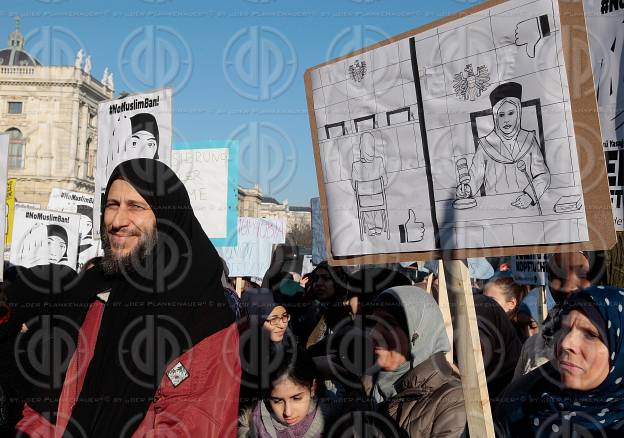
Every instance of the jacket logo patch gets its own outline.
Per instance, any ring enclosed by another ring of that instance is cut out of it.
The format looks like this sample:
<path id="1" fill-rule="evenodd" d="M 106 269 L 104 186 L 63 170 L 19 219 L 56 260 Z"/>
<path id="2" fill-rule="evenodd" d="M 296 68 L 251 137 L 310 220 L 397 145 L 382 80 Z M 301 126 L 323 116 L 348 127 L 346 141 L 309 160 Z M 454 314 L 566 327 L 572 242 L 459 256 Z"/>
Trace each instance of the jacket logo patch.
<path id="1" fill-rule="evenodd" d="M 185 367 L 183 366 L 181 362 L 178 362 L 171 370 L 167 372 L 167 376 L 175 388 L 176 387 L 185 380 L 189 377 L 189 373 Z"/>

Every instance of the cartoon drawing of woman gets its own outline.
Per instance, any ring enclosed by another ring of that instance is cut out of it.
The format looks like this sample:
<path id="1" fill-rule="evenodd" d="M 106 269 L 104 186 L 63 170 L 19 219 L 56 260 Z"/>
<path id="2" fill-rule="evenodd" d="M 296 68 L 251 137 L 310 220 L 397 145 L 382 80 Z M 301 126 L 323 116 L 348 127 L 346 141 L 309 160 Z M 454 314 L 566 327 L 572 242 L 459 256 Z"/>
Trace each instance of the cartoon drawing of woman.
<path id="1" fill-rule="evenodd" d="M 388 176 L 382 155 L 376 155 L 375 146 L 375 137 L 370 133 L 366 132 L 361 135 L 359 147 L 360 153 L 360 158 L 352 163 L 351 178 L 351 183 L 352 187 L 359 199 L 360 205 L 364 207 L 372 207 L 377 206 L 382 207 L 384 204 L 382 192 L 388 183 Z M 382 212 L 381 208 L 378 210 L 367 211 L 363 213 L 364 217 L 364 230 L 370 236 L 380 235 L 384 227 Z"/>
<path id="2" fill-rule="evenodd" d="M 478 139 L 478 145 L 469 171 L 470 179 L 457 185 L 457 198 L 465 198 L 475 195 L 484 185 L 486 195 L 517 193 L 521 194 L 510 204 L 518 208 L 524 209 L 537 202 L 550 185 L 550 173 L 545 161 L 534 131 L 524 130 L 521 125 L 522 117 L 522 86 L 514 81 L 500 85 L 491 92 L 490 99 L 494 121 L 494 129 L 486 135 Z"/>

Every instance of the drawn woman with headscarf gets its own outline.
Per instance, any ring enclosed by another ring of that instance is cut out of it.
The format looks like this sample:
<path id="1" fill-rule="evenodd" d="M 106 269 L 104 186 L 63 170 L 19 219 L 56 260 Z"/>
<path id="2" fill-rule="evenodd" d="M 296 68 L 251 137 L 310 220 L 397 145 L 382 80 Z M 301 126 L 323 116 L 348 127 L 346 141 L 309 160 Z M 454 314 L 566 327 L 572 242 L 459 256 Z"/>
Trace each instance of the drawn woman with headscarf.
<path id="1" fill-rule="evenodd" d="M 388 185 L 388 178 L 383 156 L 376 155 L 375 146 L 375 137 L 370 133 L 366 132 L 361 135 L 359 144 L 360 154 L 360 158 L 352 163 L 351 182 L 352 187 L 359 199 L 361 206 L 383 206 L 383 189 Z M 369 236 L 380 235 L 384 227 L 381 210 L 364 211 L 364 229 Z"/>
<path id="2" fill-rule="evenodd" d="M 105 177 L 108 178 L 116 166 L 124 161 L 137 158 L 142 158 L 159 159 L 159 129 L 156 119 L 153 114 L 145 113 L 140 113 L 133 116 L 121 115 L 117 120 L 114 129 L 110 138 L 110 147 L 108 153 L 106 164 L 106 173 Z"/>
<path id="3" fill-rule="evenodd" d="M 48 254 L 50 263 L 59 263 L 67 261 L 67 254 L 68 238 L 66 229 L 59 225 L 51 224 L 47 224 L 48 242 Z"/>
<path id="4" fill-rule="evenodd" d="M 521 193 L 510 205 L 523 209 L 536 204 L 550 184 L 550 173 L 545 161 L 534 131 L 529 131 L 521 128 L 522 112 L 522 86 L 514 81 L 500 85 L 493 90 L 490 96 L 494 121 L 494 129 L 485 136 L 478 139 L 478 145 L 469 171 L 470 179 L 457 185 L 457 197 L 467 198 L 477 194 L 483 185 L 486 195 Z"/>

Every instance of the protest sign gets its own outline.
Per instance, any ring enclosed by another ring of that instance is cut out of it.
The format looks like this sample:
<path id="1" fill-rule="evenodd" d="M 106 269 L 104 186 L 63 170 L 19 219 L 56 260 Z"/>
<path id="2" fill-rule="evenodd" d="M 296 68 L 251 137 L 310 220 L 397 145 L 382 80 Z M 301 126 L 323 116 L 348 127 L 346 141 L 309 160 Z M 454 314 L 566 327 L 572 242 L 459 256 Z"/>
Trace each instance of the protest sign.
<path id="1" fill-rule="evenodd" d="M 171 161 L 172 135 L 172 88 L 166 88 L 150 92 L 130 95 L 119 99 L 100 102 L 98 108 L 98 141 L 93 224 L 95 237 L 99 238 L 100 215 L 101 209 L 101 198 L 106 188 L 110 176 L 115 167 L 122 162 L 135 158 L 150 158 L 157 159 L 169 165 Z"/>
<path id="2" fill-rule="evenodd" d="M 14 218 L 10 256 L 10 262 L 15 265 L 30 267 L 49 263 L 65 265 L 77 270 L 77 255 L 79 243 L 80 221 L 80 215 L 49 210 L 17 208 L 14 213 Z"/>
<path id="3" fill-rule="evenodd" d="M 617 231 L 624 231 L 624 214 L 623 197 L 624 175 L 624 115 L 624 74 L 622 54 L 624 50 L 624 9 L 621 4 L 613 1 L 608 2 L 601 0 L 583 0 L 586 17 L 590 52 L 602 133 L 602 140 L 604 151 L 612 205 L 614 225 Z M 599 131 L 595 131 L 593 135 L 599 135 Z"/>
<path id="4" fill-rule="evenodd" d="M 570 63 L 590 64 L 581 4 L 551 0 L 514 0 L 490 2 L 306 70 L 305 78 L 308 107 L 325 229 L 329 239 L 328 257 L 332 264 L 382 263 L 448 257 L 454 259 L 481 256 L 527 254 L 550 250 L 608 249 L 616 243 L 602 145 L 599 138 L 580 138 L 580 130 L 600 131 L 593 81 L 584 79 Z M 500 107 L 514 107 L 510 121 L 501 119 Z M 567 38 L 574 28 L 575 38 Z"/>
<path id="5" fill-rule="evenodd" d="M 15 205 L 15 191 L 16 179 L 12 178 L 7 180 L 6 189 L 6 196 L 5 203 L 6 207 L 5 218 L 6 216 L 5 235 L 4 241 L 6 247 L 9 247 L 11 244 L 13 221 Z"/>
<path id="6" fill-rule="evenodd" d="M 15 202 L 14 206 L 16 207 L 14 208 L 22 208 L 39 209 L 41 208 L 41 204 L 37 203 L 16 202 Z"/>
<path id="7" fill-rule="evenodd" d="M 270 266 L 273 244 L 285 243 L 286 225 L 283 219 L 275 219 L 238 217 L 238 228 L 237 245 L 218 247 L 217 250 L 228 266 L 230 277 L 238 277 L 249 276 L 262 278 Z"/>
<path id="8" fill-rule="evenodd" d="M 325 236 L 324 232 L 320 198 L 319 197 L 310 199 L 311 207 L 311 218 L 312 240 L 312 264 L 317 265 L 327 258 Z"/>
<path id="9" fill-rule="evenodd" d="M 188 192 L 194 212 L 204 231 L 215 247 L 236 245 L 237 222 L 238 170 L 237 166 L 238 148 L 238 143 L 234 141 L 208 141 L 175 145 L 172 154 L 172 168 L 185 186 Z"/>
<path id="10" fill-rule="evenodd" d="M 303 276 L 313 271 L 314 269 L 314 265 L 312 261 L 312 255 L 306 255 L 308 254 L 304 255 L 303 256 L 302 266 L 301 275 Z"/>
<path id="11" fill-rule="evenodd" d="M 48 203 L 48 209 L 71 213 L 76 213 L 80 215 L 80 241 L 78 253 L 78 270 L 82 269 L 83 265 L 90 259 L 98 255 L 98 248 L 97 241 L 93 237 L 93 216 L 94 194 L 75 192 L 58 188 L 53 188 Z"/>
<path id="12" fill-rule="evenodd" d="M 8 224 L 8 209 L 6 199 L 7 201 L 7 174 L 8 170 L 7 166 L 8 160 L 9 134 L 2 134 L 0 137 L 0 229 L 6 232 Z M 0 253 L 2 256 L 2 261 L 4 256 L 4 244 L 5 239 L 0 239 Z M 0 271 L 0 281 L 3 281 L 3 267 Z"/>
<path id="13" fill-rule="evenodd" d="M 514 280 L 516 283 L 524 285 L 538 285 L 543 286 L 547 285 L 547 257 L 543 254 L 534 254 L 532 255 L 520 255 L 512 257 L 510 261 L 510 266 Z"/>

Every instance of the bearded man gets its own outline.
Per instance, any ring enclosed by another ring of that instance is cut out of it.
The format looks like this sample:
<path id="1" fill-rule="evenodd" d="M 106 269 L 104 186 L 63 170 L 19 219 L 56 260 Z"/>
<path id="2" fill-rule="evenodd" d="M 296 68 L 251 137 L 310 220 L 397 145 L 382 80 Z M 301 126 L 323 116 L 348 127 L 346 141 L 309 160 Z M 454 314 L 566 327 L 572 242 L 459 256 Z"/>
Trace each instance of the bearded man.
<path id="1" fill-rule="evenodd" d="M 32 437 L 135 437 L 152 436 L 235 437 L 240 375 L 238 333 L 221 284 L 222 262 L 194 215 L 186 189 L 172 170 L 155 159 L 135 159 L 118 164 L 111 176 L 106 189 L 101 234 L 105 257 L 74 281 L 64 281 L 65 292 L 45 298 L 64 304 L 47 308 L 52 316 L 47 325 L 31 322 L 25 335 L 32 339 L 56 340 L 61 329 L 67 352 L 61 359 L 53 357 L 54 348 L 41 349 L 54 370 L 49 376 L 60 380 L 31 390 L 36 397 L 27 398 L 17 431 Z M 23 280 L 19 286 L 23 291 L 33 283 Z M 18 355 L 17 362 L 26 360 Z"/>

